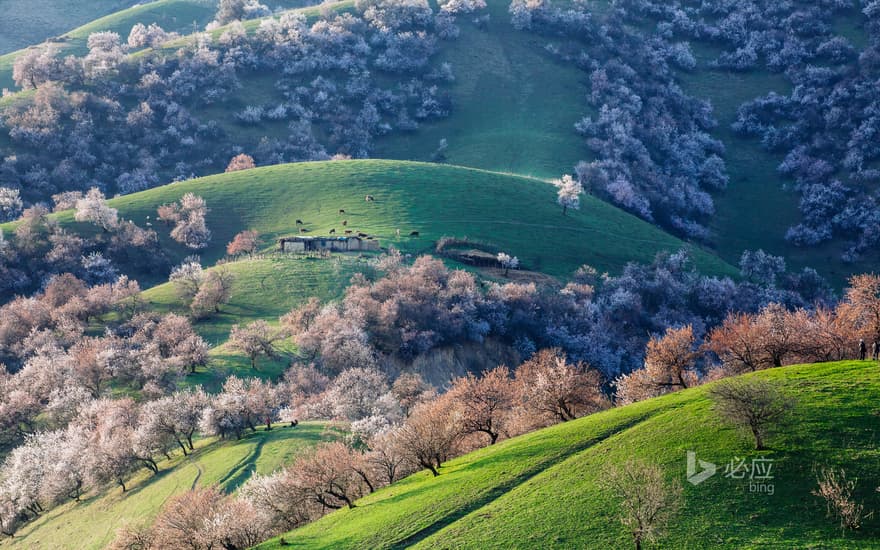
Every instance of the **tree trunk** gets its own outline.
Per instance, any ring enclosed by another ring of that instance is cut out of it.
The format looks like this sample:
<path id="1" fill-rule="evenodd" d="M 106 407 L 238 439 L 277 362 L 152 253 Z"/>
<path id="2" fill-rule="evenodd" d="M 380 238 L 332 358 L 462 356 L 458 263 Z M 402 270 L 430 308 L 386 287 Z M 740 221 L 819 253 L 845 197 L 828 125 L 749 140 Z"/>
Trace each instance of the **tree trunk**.
<path id="1" fill-rule="evenodd" d="M 178 444 L 182 450 L 184 456 L 187 456 L 188 454 L 187 448 L 179 438 L 175 438 Z"/>
<path id="2" fill-rule="evenodd" d="M 69 495 L 75 502 L 80 502 L 80 498 L 82 493 L 81 489 L 82 489 L 83 482 L 80 480 L 78 480 L 74 488 Z"/>
<path id="3" fill-rule="evenodd" d="M 123 481 L 120 477 L 118 480 L 117 478 L 117 483 L 121 486 L 123 494 L 124 493 L 126 492 L 126 486 L 124 480 Z"/>
<path id="4" fill-rule="evenodd" d="M 428 461 L 424 461 L 423 463 L 422 461 L 422 466 L 430 470 L 434 477 L 436 477 L 440 475 L 438 470 L 437 469 L 432 463 Z"/>
<path id="5" fill-rule="evenodd" d="M 344 493 L 339 493 L 332 491 L 328 491 L 328 493 L 336 498 L 345 502 L 349 509 L 356 507 L 350 498 Z"/>
<path id="6" fill-rule="evenodd" d="M 490 437 L 490 445 L 495 444 L 500 434 L 500 433 L 493 432 L 491 429 L 485 429 L 480 431 L 486 434 Z"/>
<path id="7" fill-rule="evenodd" d="M 373 493 L 375 490 L 374 486 L 365 472 L 359 470 L 355 470 L 358 475 L 360 476 L 367 486 L 369 491 L 369 493 Z"/>
<path id="8" fill-rule="evenodd" d="M 148 469 L 152 471 L 154 475 L 158 474 L 159 470 L 158 466 L 155 461 L 151 458 L 144 458 L 146 459 L 142 459 L 142 461 L 146 466 Z"/>

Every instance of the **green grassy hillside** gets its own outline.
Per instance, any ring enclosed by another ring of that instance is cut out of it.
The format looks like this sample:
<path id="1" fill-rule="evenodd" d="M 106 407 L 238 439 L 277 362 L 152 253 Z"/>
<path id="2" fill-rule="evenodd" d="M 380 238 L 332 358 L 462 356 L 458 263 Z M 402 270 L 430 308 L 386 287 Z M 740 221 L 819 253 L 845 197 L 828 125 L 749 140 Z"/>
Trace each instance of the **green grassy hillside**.
<path id="1" fill-rule="evenodd" d="M 7 0 L 1 3 L 5 15 L 0 20 L 0 54 L 4 53 L 36 43 L 107 14 L 129 7 L 137 3 L 137 0 L 89 0 L 74 2 L 69 2 L 62 0 Z"/>
<path id="2" fill-rule="evenodd" d="M 203 28 L 213 17 L 216 8 L 209 3 L 198 0 L 159 0 L 131 6 L 92 21 L 80 19 L 84 24 L 62 35 L 57 43 L 62 55 L 83 55 L 86 51 L 86 40 L 91 33 L 108 30 L 119 33 L 125 40 L 134 25 L 138 23 L 146 24 L 157 23 L 168 31 L 191 33 L 195 28 Z M 14 51 L 0 56 L 0 88 L 16 89 L 12 77 L 12 67 L 15 59 L 22 51 Z M 92 8 L 99 4 L 127 4 L 119 1 L 111 2 L 104 0 L 98 3 L 91 0 L 87 2 L 65 3 L 60 15 L 67 16 L 72 4 L 75 9 L 86 9 L 79 4 Z M 29 3 L 23 2 L 12 2 L 21 10 L 29 10 L 21 17 L 32 18 L 33 14 Z M 77 18 L 72 17 L 64 22 L 63 28 L 53 32 L 66 31 L 76 25 Z M 31 34 L 29 43 L 33 44 L 40 43 L 46 36 L 36 39 Z M 59 3 L 49 0 L 43 0 L 46 4 Z M 127 2 L 130 6 L 135 2 Z"/>
<path id="3" fill-rule="evenodd" d="M 110 204 L 119 210 L 121 216 L 142 225 L 155 218 L 157 206 L 177 199 L 190 191 L 204 197 L 210 209 L 206 222 L 214 234 L 210 246 L 200 252 L 204 262 L 211 265 L 225 254 L 225 247 L 235 234 L 246 229 L 258 230 L 267 249 L 274 249 L 276 238 L 298 234 L 296 220 L 302 220 L 310 235 L 327 235 L 332 228 L 342 235 L 344 219 L 348 221 L 348 229 L 377 236 L 383 248 L 392 245 L 408 253 L 431 253 L 436 240 L 443 236 L 465 237 L 495 246 L 519 257 L 523 268 L 565 278 L 586 262 L 602 271 L 617 272 L 629 261 L 650 262 L 659 251 L 680 249 L 686 244 L 653 226 L 589 196 L 583 198 L 581 210 L 563 215 L 555 200 L 555 188 L 545 181 L 447 165 L 375 160 L 287 164 L 200 178 L 113 199 Z M 696 248 L 693 255 L 697 266 L 709 273 L 733 274 L 736 270 L 710 253 Z M 192 252 L 170 241 L 168 228 L 155 224 L 164 245 L 179 259 Z M 92 226 L 74 222 L 72 212 L 59 213 L 58 220 L 82 232 L 96 231 Z M 375 202 L 364 202 L 366 194 L 374 195 Z M 409 236 L 415 230 L 420 236 Z"/>
<path id="4" fill-rule="evenodd" d="M 598 487 L 603 468 L 636 457 L 662 466 L 670 477 L 682 482 L 684 505 L 656 548 L 867 548 L 880 546 L 880 520 L 868 519 L 860 531 L 843 533 L 834 521 L 825 517 L 825 505 L 809 493 L 815 486 L 815 469 L 830 466 L 845 468 L 849 478 L 858 480 L 857 497 L 870 510 L 880 508 L 880 493 L 876 492 L 880 467 L 877 426 L 880 373 L 876 363 L 854 361 L 773 369 L 752 375 L 777 382 L 798 399 L 795 422 L 770 441 L 771 450 L 756 452 L 742 435 L 715 420 L 704 386 L 593 415 L 506 441 L 446 463 L 437 479 L 423 471 L 360 500 L 355 508 L 334 513 L 310 525 L 283 536 L 295 548 L 570 548 L 625 548 L 631 545 L 630 535 L 614 516 L 618 504 Z M 750 492 L 747 479 L 725 477 L 723 467 L 735 457 L 772 459 L 774 495 Z M 699 458 L 719 465 L 718 473 L 696 487 L 685 481 L 687 450 L 695 451 Z M 282 548 L 279 538 L 260 548 Z"/>
<path id="5" fill-rule="evenodd" d="M 156 207 L 192 192 L 204 197 L 210 209 L 206 222 L 214 234 L 209 248 L 199 251 L 204 265 L 209 266 L 224 258 L 226 245 L 239 230 L 259 230 L 264 251 L 275 251 L 278 237 L 298 234 L 296 220 L 302 220 L 310 235 L 327 235 L 332 228 L 342 235 L 346 219 L 350 230 L 378 236 L 381 247 L 394 246 L 410 254 L 433 253 L 435 242 L 443 236 L 464 237 L 520 257 L 523 268 L 565 279 L 584 263 L 615 274 L 629 261 L 650 262 L 659 251 L 675 251 L 689 245 L 636 218 L 591 197 L 584 197 L 581 210 L 564 215 L 555 202 L 555 188 L 546 181 L 445 165 L 407 162 L 366 160 L 290 164 L 219 175 L 169 185 L 110 200 L 123 218 L 135 220 L 141 226 L 152 224 L 174 263 L 193 252 L 170 240 L 169 228 L 156 220 Z M 278 317 L 313 296 L 325 301 L 340 297 L 352 274 L 365 269 L 368 259 L 355 254 L 334 254 L 329 259 L 270 254 L 225 264 L 235 278 L 231 300 L 216 316 L 194 323 L 195 328 L 213 346 L 211 367 L 187 378 L 187 382 L 214 388 L 228 371 L 274 378 L 288 366 L 293 349 L 286 343 L 275 360 L 261 359 L 259 372 L 254 373 L 245 357 L 225 346 L 231 325 L 261 319 L 276 323 Z M 142 282 L 144 298 L 152 310 L 188 313 L 171 286 L 159 276 L 131 273 Z M 736 269 L 705 250 L 693 248 L 694 263 L 705 272 L 736 276 Z M 66 227 L 86 235 L 99 231 L 95 226 L 75 222 L 71 211 L 53 215 Z M 3 224 L 0 228 L 8 234 L 15 224 Z M 371 203 L 363 200 L 368 193 L 377 199 Z"/>
<path id="6" fill-rule="evenodd" d="M 85 497 L 81 503 L 70 502 L 44 513 L 40 518 L 21 529 L 14 538 L 0 541 L 0 547 L 5 548 L 97 550 L 106 546 L 115 536 L 117 529 L 128 523 L 139 524 L 151 521 L 169 498 L 195 487 L 216 484 L 228 492 L 236 491 L 253 473 L 268 474 L 293 461 L 294 457 L 304 449 L 332 437 L 325 429 L 325 424 L 316 422 L 305 422 L 294 428 L 277 426 L 271 431 L 260 430 L 237 441 L 221 441 L 211 440 L 198 443 L 196 452 L 185 458 L 178 454 L 173 456 L 173 460 L 161 462 L 159 475 L 140 474 L 130 482 L 128 491 L 123 494 L 118 486 L 110 487 L 103 492 Z"/>
<path id="7" fill-rule="evenodd" d="M 818 247 L 801 248 L 790 245 L 784 238 L 786 230 L 800 221 L 797 194 L 784 188 L 786 181 L 777 170 L 785 155 L 769 152 L 762 148 L 758 140 L 739 136 L 730 129 L 736 119 L 738 107 L 749 100 L 774 92 L 784 95 L 790 94 L 792 86 L 784 75 L 763 70 L 736 72 L 715 68 L 710 65 L 722 51 L 717 45 L 705 42 L 691 44 L 698 64 L 694 71 L 680 73 L 682 88 L 692 95 L 709 100 L 719 124 L 712 134 L 726 145 L 725 156 L 730 182 L 726 191 L 715 194 L 716 214 L 712 221 L 713 243 L 722 257 L 734 262 L 743 250 L 762 249 L 785 258 L 791 267 L 813 267 L 840 287 L 849 274 L 875 270 L 878 266 L 876 255 L 851 264 L 843 264 L 839 258 L 846 246 L 837 241 Z M 867 41 L 863 16 L 855 10 L 839 14 L 829 21 L 839 33 L 861 49 Z"/>
<path id="8" fill-rule="evenodd" d="M 588 76 L 574 67 L 559 62 L 543 48 L 547 41 L 534 34 L 513 29 L 508 12 L 509 1 L 489 0 L 487 12 L 491 18 L 485 28 L 480 29 L 463 16 L 459 24 L 462 33 L 454 41 L 443 44 L 435 63 L 447 62 L 451 64 L 456 79 L 448 88 L 454 109 L 448 118 L 426 125 L 412 133 L 395 133 L 378 140 L 372 155 L 379 158 L 430 160 L 441 139 L 448 139 L 447 159 L 453 164 L 553 179 L 572 172 L 575 164 L 589 154 L 581 137 L 575 132 L 574 124 L 590 112 L 584 98 L 588 84 Z"/>
<path id="9" fill-rule="evenodd" d="M 291 349 L 282 344 L 277 359 L 260 358 L 257 373 L 251 369 L 250 362 L 245 356 L 224 346 L 233 324 L 263 319 L 276 326 L 279 317 L 312 297 L 329 300 L 340 297 L 354 272 L 364 269 L 366 260 L 349 255 L 339 255 L 329 260 L 295 256 L 291 255 L 242 260 L 226 264 L 224 268 L 234 276 L 233 289 L 229 303 L 223 305 L 220 312 L 209 318 L 194 322 L 194 327 L 212 347 L 210 369 L 187 377 L 186 384 L 207 386 L 210 390 L 219 380 L 218 373 L 235 372 L 249 376 L 276 377 L 289 366 Z M 172 311 L 186 315 L 190 312 L 182 305 L 169 282 L 144 291 L 143 296 L 151 309 L 162 312 Z"/>
<path id="10" fill-rule="evenodd" d="M 492 19 L 480 29 L 467 16 L 458 21 L 462 34 L 455 40 L 442 42 L 434 63 L 450 62 L 456 79 L 444 88 L 452 98 L 453 110 L 449 118 L 426 124 L 412 133 L 396 133 L 376 139 L 373 157 L 424 161 L 430 159 L 442 138 L 448 140 L 447 158 L 452 164 L 546 178 L 569 172 L 577 161 L 591 158 L 581 138 L 574 132 L 574 123 L 591 112 L 583 96 L 590 90 L 587 75 L 569 64 L 560 63 L 544 49 L 550 38 L 512 28 L 506 0 L 489 0 L 487 11 Z M 876 257 L 847 266 L 838 260 L 843 246 L 838 241 L 818 248 L 796 248 L 784 241 L 785 230 L 798 221 L 797 196 L 783 189 L 784 181 L 776 170 L 780 157 L 763 151 L 755 140 L 739 138 L 729 130 L 737 109 L 743 102 L 771 91 L 786 93 L 791 86 L 783 76 L 760 70 L 746 73 L 732 73 L 709 67 L 719 51 L 717 45 L 697 42 L 693 44 L 698 63 L 696 70 L 680 73 L 682 88 L 696 96 L 710 100 L 720 123 L 714 135 L 724 142 L 731 183 L 728 190 L 715 194 L 717 213 L 712 223 L 713 245 L 723 259 L 734 263 L 744 250 L 761 248 L 785 256 L 792 267 L 813 266 L 839 286 L 849 273 L 877 269 Z M 186 32 L 209 21 L 213 8 L 197 0 L 160 0 L 120 11 L 68 33 L 61 47 L 68 53 L 82 53 L 88 33 L 108 28 L 126 35 L 133 23 L 157 21 L 168 29 Z M 223 104 L 193 111 L 200 118 L 217 121 L 229 134 L 239 136 L 242 143 L 255 143 L 262 137 L 279 137 L 286 133 L 285 124 L 269 122 L 247 127 L 231 115 L 248 105 L 282 101 L 271 74 L 242 74 L 242 88 Z M 865 42 L 862 16 L 854 12 L 837 16 L 832 25 L 858 45 Z M 0 57 L 0 87 L 11 87 L 11 63 L 16 53 Z M 286 8 L 303 4 L 302 0 L 291 0 L 275 3 Z M 333 3 L 337 10 L 351 9 L 351 1 Z M 598 2 L 594 9 L 600 14 L 606 4 Z M 250 21 L 247 28 L 255 28 L 259 21 Z"/>
<path id="11" fill-rule="evenodd" d="M 338 255 L 329 260 L 290 255 L 241 260 L 229 263 L 224 266 L 234 277 L 232 293 L 229 303 L 223 305 L 221 312 L 210 319 L 210 323 L 198 323 L 197 328 L 208 343 L 217 344 L 224 340 L 232 324 L 249 322 L 256 319 L 275 319 L 313 296 L 328 300 L 341 296 L 353 272 L 366 267 L 366 261 L 349 255 Z M 163 283 L 144 292 L 143 297 L 153 309 L 163 312 L 169 311 L 182 312 L 182 305 L 171 284 Z"/>
<path id="12" fill-rule="evenodd" d="M 156 0 L 151 2 L 139 3 L 129 0 L 92 0 L 73 2 L 60 2 L 56 0 L 37 0 L 35 7 L 33 0 L 7 0 L 11 14 L 7 12 L 0 24 L 0 52 L 6 55 L 0 55 L 0 88 L 16 88 L 12 79 L 12 64 L 22 50 L 10 51 L 15 48 L 40 43 L 54 34 L 61 34 L 56 40 L 62 55 L 82 55 L 87 52 L 86 41 L 90 34 L 101 31 L 112 31 L 120 34 L 124 42 L 135 24 L 157 24 L 167 31 L 186 35 L 203 29 L 213 18 L 216 11 L 216 2 L 208 0 Z M 294 8 L 308 4 L 308 0 L 268 0 L 263 3 L 273 8 Z M 109 14 L 94 20 L 94 17 L 103 13 Z"/>

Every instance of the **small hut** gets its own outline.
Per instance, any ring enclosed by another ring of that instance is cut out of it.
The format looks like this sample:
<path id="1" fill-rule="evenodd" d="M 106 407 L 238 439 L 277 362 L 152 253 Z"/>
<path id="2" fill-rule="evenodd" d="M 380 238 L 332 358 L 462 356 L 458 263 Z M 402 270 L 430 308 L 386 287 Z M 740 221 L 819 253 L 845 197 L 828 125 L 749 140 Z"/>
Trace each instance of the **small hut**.
<path id="1" fill-rule="evenodd" d="M 323 251 L 334 252 L 369 251 L 379 251 L 379 241 L 353 236 L 296 236 L 279 239 L 279 251 L 284 252 L 298 253 L 319 252 Z"/>
<path id="2" fill-rule="evenodd" d="M 467 250 L 456 250 L 449 254 L 449 256 L 463 263 L 479 267 L 501 267 L 497 255 L 476 249 L 469 249 Z"/>

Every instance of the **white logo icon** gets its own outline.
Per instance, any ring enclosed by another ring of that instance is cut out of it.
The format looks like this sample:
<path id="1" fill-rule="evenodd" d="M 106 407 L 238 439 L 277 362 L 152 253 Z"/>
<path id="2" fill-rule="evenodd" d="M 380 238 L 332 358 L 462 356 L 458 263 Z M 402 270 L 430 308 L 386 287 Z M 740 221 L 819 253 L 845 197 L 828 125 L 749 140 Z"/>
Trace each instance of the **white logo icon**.
<path id="1" fill-rule="evenodd" d="M 687 451 L 687 481 L 694 485 L 698 485 L 716 473 L 717 467 L 714 463 L 708 462 L 701 460 L 698 461 L 696 457 L 696 453 L 692 451 Z M 702 470 L 697 473 L 697 461 Z"/>

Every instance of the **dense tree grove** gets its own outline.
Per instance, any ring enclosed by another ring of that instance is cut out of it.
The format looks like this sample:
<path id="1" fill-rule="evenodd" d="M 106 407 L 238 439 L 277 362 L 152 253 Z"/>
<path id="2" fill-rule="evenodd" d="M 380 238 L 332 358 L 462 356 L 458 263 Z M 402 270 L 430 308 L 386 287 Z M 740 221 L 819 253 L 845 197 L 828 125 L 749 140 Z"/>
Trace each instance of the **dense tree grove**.
<path id="1" fill-rule="evenodd" d="M 0 112 L 0 125 L 8 138 L 0 152 L 0 179 L 4 188 L 18 192 L 26 204 L 46 200 L 54 193 L 95 187 L 106 194 L 134 192 L 171 180 L 246 166 L 245 159 L 261 164 L 330 158 L 337 154 L 363 158 L 369 153 L 373 137 L 393 131 L 411 131 L 424 121 L 446 116 L 450 103 L 439 87 L 451 77 L 451 70 L 435 71 L 427 63 L 436 51 L 438 41 L 456 36 L 453 13 L 465 13 L 481 3 L 449 3 L 436 15 L 425 1 L 360 0 L 351 14 L 328 12 L 315 21 L 291 12 L 263 19 L 254 32 L 247 32 L 239 19 L 268 15 L 266 8 L 255 1 L 223 0 L 214 31 L 189 38 L 176 55 L 150 51 L 135 60 L 127 52 L 159 45 L 172 37 L 154 25 L 134 27 L 126 45 L 117 33 L 101 32 L 89 37 L 87 56 L 61 58 L 52 44 L 33 49 L 16 61 L 14 74 L 17 85 L 35 92 L 17 97 Z M 234 101 L 243 79 L 271 75 L 279 101 L 249 106 L 236 114 L 238 124 L 272 126 L 271 136 L 257 141 L 240 141 L 209 115 L 210 108 Z M 12 216 L 2 205 L 0 215 Z"/>
<path id="2" fill-rule="evenodd" d="M 702 343 L 695 338 L 692 327 L 668 328 L 662 337 L 655 337 L 647 344 L 644 367 L 619 377 L 615 383 L 617 400 L 622 403 L 630 403 L 692 386 L 709 380 L 792 364 L 842 360 L 859 356 L 859 341 L 880 346 L 880 333 L 876 332 L 880 298 L 880 277 L 872 274 L 852 277 L 843 300 L 833 307 L 788 307 L 773 301 L 754 313 L 730 312 L 720 325 L 711 329 Z M 766 396 L 773 392 L 760 389 L 741 393 Z M 730 407 L 750 405 L 752 401 L 736 393 L 730 399 L 742 397 L 745 405 L 735 403 Z"/>
<path id="3" fill-rule="evenodd" d="M 614 3 L 609 13 L 595 14 L 590 4 L 555 5 L 549 1 L 514 0 L 509 7 L 513 24 L 548 37 L 547 49 L 590 74 L 588 102 L 595 113 L 575 125 L 597 158 L 577 165 L 577 174 L 586 188 L 618 205 L 681 234 L 702 240 L 708 237 L 706 222 L 715 210 L 709 192 L 725 188 L 727 180 L 723 145 L 707 133 L 716 125 L 709 102 L 687 95 L 682 89 L 676 75 L 697 68 L 690 42 L 710 43 L 722 51 L 709 67 L 730 71 L 766 70 L 783 74 L 792 86 L 788 95 L 773 92 L 742 104 L 732 129 L 743 135 L 756 137 L 764 147 L 785 157 L 779 168 L 800 195 L 801 222 L 788 230 L 787 237 L 793 244 L 809 246 L 840 237 L 850 241 L 842 259 L 851 262 L 880 243 L 876 164 L 880 151 L 876 146 L 878 48 L 880 44 L 880 13 L 875 2 L 864 0 L 822 0 L 817 2 L 703 1 L 624 0 Z M 831 19 L 844 16 L 852 27 L 864 20 L 864 42 L 840 34 Z"/>
<path id="4" fill-rule="evenodd" d="M 845 261 L 855 260 L 880 242 L 876 228 L 880 222 L 876 184 L 880 175 L 873 166 L 880 153 L 874 143 L 874 128 L 879 124 L 875 106 L 880 97 L 875 87 L 880 30 L 873 3 L 842 0 L 828 0 L 819 2 L 794 2 L 776 6 L 755 2 L 736 2 L 711 11 L 716 24 L 698 23 L 691 32 L 712 36 L 727 47 L 715 64 L 737 70 L 764 68 L 783 73 L 793 86 L 788 96 L 772 93 L 742 105 L 733 129 L 743 134 L 756 137 L 767 150 L 786 155 L 778 170 L 791 179 L 801 196 L 802 222 L 788 231 L 787 238 L 797 245 L 814 245 L 838 236 L 848 239 L 851 246 L 842 254 Z M 843 12 L 867 16 L 865 27 L 866 43 L 862 48 L 836 32 L 830 18 Z M 694 18 L 707 17 L 710 11 L 705 7 Z M 862 6 L 862 15 L 852 13 Z"/>
<path id="5" fill-rule="evenodd" d="M 686 252 L 671 255 L 661 255 L 653 265 L 629 265 L 619 277 L 599 276 L 587 267 L 579 271 L 573 282 L 560 289 L 540 287 L 532 283 L 489 284 L 484 291 L 471 273 L 446 269 L 441 261 L 428 257 L 418 258 L 412 266 L 397 266 L 376 281 L 357 276 L 341 302 L 322 306 L 312 301 L 285 317 L 288 328 L 302 352 L 316 359 L 327 373 L 335 373 L 357 365 L 381 365 L 390 357 L 410 359 L 443 345 L 497 338 L 516 348 L 524 359 L 540 348 L 561 348 L 574 360 L 588 362 L 609 377 L 640 367 L 649 334 L 662 333 L 668 326 L 691 325 L 698 338 L 722 322 L 729 311 L 753 312 L 774 301 L 790 307 L 805 307 L 834 300 L 828 288 L 813 270 L 785 274 L 784 261 L 781 272 L 768 279 L 740 281 L 699 275 L 690 264 Z M 767 270 L 767 262 L 778 267 L 782 259 L 763 254 L 744 255 L 743 272 Z"/>
<path id="6" fill-rule="evenodd" d="M 248 432 L 309 419 L 330 419 L 344 424 L 349 435 L 343 441 L 321 445 L 280 472 L 251 479 L 236 497 L 193 493 L 180 499 L 210 497 L 211 504 L 192 514 L 198 531 L 209 517 L 227 532 L 198 532 L 197 537 L 238 537 L 251 543 L 343 507 L 353 507 L 359 497 L 421 468 L 441 476 L 444 462 L 470 450 L 550 424 L 567 421 L 612 406 L 611 389 L 618 404 L 632 402 L 741 372 L 805 361 L 831 360 L 854 356 L 858 339 L 875 340 L 878 333 L 878 276 L 854 276 L 841 303 L 835 303 L 811 271 L 790 275 L 778 259 L 760 252 L 743 257 L 744 283 L 701 276 L 688 267 L 685 253 L 661 257 L 651 266 L 629 266 L 620 277 L 600 276 L 584 266 L 566 287 L 540 289 L 535 284 L 479 285 L 470 273 L 451 270 L 435 259 L 423 256 L 410 265 L 396 255 L 378 259 L 371 276 L 358 275 L 340 303 L 323 306 L 314 298 L 283 317 L 277 331 L 259 323 L 237 327 L 231 341 L 254 359 L 272 351 L 273 340 L 292 335 L 303 351 L 279 381 L 229 376 L 216 394 L 177 390 L 176 381 L 207 361 L 208 348 L 185 317 L 141 312 L 138 288 L 126 279 L 92 287 L 70 274 L 55 276 L 38 295 L 11 301 L 0 310 L 0 348 L 13 368 L 0 379 L 0 433 L 10 450 L 0 469 L 0 525 L 7 534 L 53 505 L 112 484 L 126 492 L 130 476 L 140 468 L 157 474 L 163 457 L 194 452 L 195 435 L 239 438 Z M 446 391 L 438 391 L 413 372 L 400 372 L 400 361 L 427 354 L 435 347 L 494 337 L 517 349 L 523 361 L 512 369 L 504 366 L 452 379 Z M 134 536 L 166 544 L 164 528 L 182 525 L 160 517 L 152 527 L 120 533 L 120 542 Z M 113 310 L 118 318 L 100 336 L 85 333 L 88 320 Z M 139 399 L 109 397 L 113 388 L 132 388 Z"/>
<path id="7" fill-rule="evenodd" d="M 565 61 L 574 64 L 589 75 L 590 89 L 586 100 L 596 114 L 577 121 L 576 128 L 596 158 L 591 162 L 580 162 L 576 168 L 577 179 L 588 190 L 635 214 L 694 239 L 709 239 L 706 223 L 715 211 L 710 192 L 725 188 L 728 179 L 723 159 L 724 145 L 707 133 L 716 125 L 709 102 L 686 95 L 676 81 L 675 70 L 691 70 L 696 65 L 689 44 L 656 32 L 648 36 L 633 26 L 629 12 L 616 3 L 609 13 L 594 18 L 589 4 L 555 6 L 549 1 L 514 0 L 509 7 L 513 26 L 546 35 L 552 42 L 546 48 Z M 560 205 L 566 206 L 560 191 Z"/>
<path id="8" fill-rule="evenodd" d="M 119 219 L 117 211 L 106 204 L 100 191 L 94 188 L 84 195 L 78 192 L 65 193 L 54 196 L 57 211 L 75 208 L 75 217 L 79 221 L 97 226 L 101 230 L 96 234 L 88 236 L 65 229 L 52 218 L 48 209 L 39 205 L 25 209 L 12 235 L 8 238 L 0 232 L 0 302 L 6 302 L 15 295 L 27 294 L 45 285 L 51 277 L 62 274 L 72 274 L 92 286 L 115 282 L 122 272 L 155 275 L 168 272 L 169 262 L 159 243 L 158 235 L 151 227 L 143 228 L 128 220 Z"/>
<path id="9" fill-rule="evenodd" d="M 423 468 L 440 477 L 445 462 L 470 450 L 558 422 L 563 422 L 610 407 L 599 372 L 586 363 L 572 364 L 560 349 L 542 349 L 513 370 L 504 366 L 454 379 L 445 393 L 432 392 L 415 374 L 404 374 L 391 386 L 386 374 L 374 368 L 353 367 L 345 370 L 332 383 L 312 366 L 294 365 L 279 384 L 230 377 L 219 395 L 207 399 L 202 419 L 203 433 L 237 438 L 264 419 L 268 430 L 274 420 L 326 418 L 345 422 L 351 433 L 345 440 L 320 444 L 277 473 L 253 476 L 236 495 L 211 497 L 213 502 L 245 511 L 259 540 L 294 528 L 340 508 L 357 506 L 356 499 Z M 845 299 L 832 309 L 787 308 L 773 301 L 754 314 L 732 313 L 700 343 L 691 326 L 672 327 L 650 339 L 645 348 L 644 367 L 615 380 L 615 400 L 622 405 L 751 370 L 775 367 L 795 362 L 853 357 L 858 337 L 874 337 L 880 276 L 853 277 Z M 732 378 L 714 386 L 709 393 L 720 416 L 753 437 L 758 450 L 792 405 L 792 400 L 762 380 Z M 623 519 L 640 525 L 633 536 L 643 536 L 657 525 L 636 516 L 655 503 L 649 486 L 622 487 L 623 478 L 609 477 L 619 490 L 633 491 L 632 516 Z M 117 545 L 140 535 L 151 541 L 163 535 L 166 514 L 175 513 L 176 501 L 168 505 L 154 525 L 142 531 L 121 530 Z M 185 523 L 203 530 L 215 513 L 214 504 L 185 512 L 197 519 Z M 37 514 L 38 497 L 21 496 L 25 514 Z M 176 442 L 186 452 L 179 428 L 166 428 L 169 446 Z M 186 502 L 212 494 L 208 487 L 177 498 Z M 24 477 L 32 471 L 11 459 L 5 467 Z M 744 322 L 769 325 L 758 331 L 735 332 Z M 228 519 L 227 528 L 237 533 L 241 523 Z M 745 356 L 760 358 L 750 365 L 742 363 Z M 30 441 L 19 453 L 30 452 Z M 198 398 L 186 395 L 187 403 Z M 308 307 L 314 315 L 316 303 Z"/>

